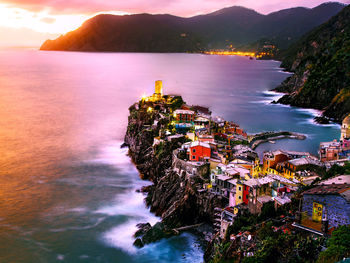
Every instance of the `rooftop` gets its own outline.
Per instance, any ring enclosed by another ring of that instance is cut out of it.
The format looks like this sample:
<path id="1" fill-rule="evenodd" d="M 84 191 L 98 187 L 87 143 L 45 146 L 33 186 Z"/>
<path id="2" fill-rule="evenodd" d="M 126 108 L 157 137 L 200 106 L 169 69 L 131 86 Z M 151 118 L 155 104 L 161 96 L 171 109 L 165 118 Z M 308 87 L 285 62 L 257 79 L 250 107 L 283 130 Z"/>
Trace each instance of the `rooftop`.
<path id="1" fill-rule="evenodd" d="M 340 175 L 328 179 L 324 181 L 319 182 L 318 185 L 322 185 L 339 184 L 349 184 L 350 186 L 350 175 Z"/>
<path id="2" fill-rule="evenodd" d="M 289 197 L 285 196 L 276 196 L 274 200 L 280 204 L 283 205 L 291 202 L 291 199 Z"/>
<path id="3" fill-rule="evenodd" d="M 232 177 L 222 174 L 220 174 L 216 176 L 217 178 L 218 179 L 224 181 L 231 179 L 232 179 Z"/>
<path id="4" fill-rule="evenodd" d="M 350 189 L 350 185 L 348 184 L 332 184 L 330 185 L 320 185 L 308 190 L 303 193 L 303 195 L 327 195 L 342 194 L 349 191 Z M 349 193 L 345 194 L 350 198 L 350 197 Z"/>
<path id="5" fill-rule="evenodd" d="M 257 178 L 250 179 L 244 182 L 243 184 L 248 186 L 250 187 L 259 186 L 274 182 L 274 179 L 270 178 L 272 177 L 270 177 L 265 176 L 267 177 Z"/>
<path id="6" fill-rule="evenodd" d="M 307 165 L 310 164 L 320 166 L 324 165 L 316 159 L 309 157 L 301 157 L 303 158 L 292 159 L 294 160 L 289 160 L 288 162 L 295 166 Z"/>
<path id="7" fill-rule="evenodd" d="M 188 110 L 178 109 L 174 111 L 174 114 L 188 114 L 192 115 L 196 113 L 195 112 L 191 110 Z"/>
<path id="8" fill-rule="evenodd" d="M 340 147 L 341 145 L 341 143 L 336 141 L 335 139 L 335 141 L 327 142 L 321 142 L 320 144 L 320 148 L 336 147 Z"/>
<path id="9" fill-rule="evenodd" d="M 262 203 L 266 203 L 272 200 L 272 197 L 267 195 L 263 195 L 265 196 L 261 196 L 257 197 L 258 202 Z"/>
<path id="10" fill-rule="evenodd" d="M 298 180 L 294 179 L 288 179 L 282 176 L 274 174 L 268 174 L 270 175 L 266 175 L 269 177 L 284 184 L 290 185 L 294 185 L 294 186 L 298 184 L 299 182 Z"/>
<path id="11" fill-rule="evenodd" d="M 210 145 L 207 143 L 205 142 L 195 141 L 191 143 L 190 146 L 191 147 L 201 146 L 206 148 L 210 148 Z"/>

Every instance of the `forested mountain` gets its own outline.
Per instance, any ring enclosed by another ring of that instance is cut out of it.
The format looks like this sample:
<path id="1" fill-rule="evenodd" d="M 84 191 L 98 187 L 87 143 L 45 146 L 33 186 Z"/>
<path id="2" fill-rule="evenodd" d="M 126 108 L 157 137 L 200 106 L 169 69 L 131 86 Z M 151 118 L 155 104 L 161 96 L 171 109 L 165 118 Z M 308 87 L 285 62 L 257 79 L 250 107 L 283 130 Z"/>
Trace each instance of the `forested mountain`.
<path id="1" fill-rule="evenodd" d="M 283 82 L 276 90 L 289 93 L 278 101 L 281 103 L 297 106 L 324 110 L 323 115 L 340 123 L 344 117 L 350 112 L 350 6 L 347 6 L 338 14 L 322 25 L 305 35 L 282 54 L 284 58 L 281 66 L 295 73 Z"/>
<path id="2" fill-rule="evenodd" d="M 327 3 L 311 9 L 299 7 L 283 10 L 266 15 L 262 15 L 253 10 L 236 6 L 225 8 L 209 14 L 186 18 L 169 15 L 155 15 L 143 14 L 119 16 L 111 15 L 99 15 L 88 20 L 78 29 L 60 37 L 55 40 L 48 40 L 41 46 L 41 50 L 93 51 L 146 52 L 196 52 L 216 48 L 226 48 L 230 46 L 240 46 L 255 42 L 262 38 L 274 40 L 279 47 L 283 48 L 294 42 L 302 35 L 339 12 L 345 6 L 338 3 Z"/>

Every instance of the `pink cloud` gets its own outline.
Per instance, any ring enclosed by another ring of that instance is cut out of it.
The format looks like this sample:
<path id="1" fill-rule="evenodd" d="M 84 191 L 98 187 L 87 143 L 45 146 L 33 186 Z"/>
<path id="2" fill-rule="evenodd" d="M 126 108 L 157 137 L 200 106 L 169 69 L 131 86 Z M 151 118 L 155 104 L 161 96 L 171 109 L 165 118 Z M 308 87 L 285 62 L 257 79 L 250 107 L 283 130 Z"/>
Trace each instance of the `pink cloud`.
<path id="1" fill-rule="evenodd" d="M 180 16 L 189 16 L 206 13 L 217 10 L 224 7 L 238 5 L 254 9 L 265 14 L 282 9 L 297 6 L 314 7 L 328 0 L 292 0 L 288 1 L 282 0 L 271 0 L 267 1 L 259 0 L 177 0 L 118 0 L 3 0 L 2 3 L 6 3 L 14 6 L 36 11 L 47 9 L 52 13 L 56 14 L 60 13 L 71 14 L 91 14 L 103 11 L 121 11 L 131 13 L 168 13 Z M 339 0 L 349 5 L 350 0 Z"/>

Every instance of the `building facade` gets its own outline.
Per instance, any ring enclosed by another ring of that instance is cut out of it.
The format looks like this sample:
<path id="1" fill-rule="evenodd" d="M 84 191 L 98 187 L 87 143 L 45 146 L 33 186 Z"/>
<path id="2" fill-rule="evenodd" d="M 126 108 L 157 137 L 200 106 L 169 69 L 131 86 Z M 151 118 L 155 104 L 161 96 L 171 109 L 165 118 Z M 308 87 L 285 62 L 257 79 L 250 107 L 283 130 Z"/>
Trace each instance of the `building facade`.
<path id="1" fill-rule="evenodd" d="M 340 140 L 344 140 L 345 139 L 350 138 L 350 114 L 345 118 L 344 119 L 342 123 L 341 130 L 341 136 Z"/>

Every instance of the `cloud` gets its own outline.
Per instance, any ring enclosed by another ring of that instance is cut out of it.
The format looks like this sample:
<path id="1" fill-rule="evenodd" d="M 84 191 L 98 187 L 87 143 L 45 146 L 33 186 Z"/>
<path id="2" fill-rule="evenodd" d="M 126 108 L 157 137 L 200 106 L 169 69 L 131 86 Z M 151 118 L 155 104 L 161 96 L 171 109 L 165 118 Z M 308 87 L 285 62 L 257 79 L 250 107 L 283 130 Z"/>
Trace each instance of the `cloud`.
<path id="1" fill-rule="evenodd" d="M 122 0 L 4 0 L 1 2 L 7 4 L 12 7 L 20 7 L 28 10 L 37 12 L 44 10 L 49 10 L 54 13 L 63 13 L 67 14 L 80 13 L 94 13 L 102 11 L 122 11 L 135 13 L 144 12 L 151 12 L 158 9 L 171 5 L 170 1 L 154 0 L 130 0 L 126 1 Z"/>
<path id="2" fill-rule="evenodd" d="M 52 24 L 56 22 L 56 19 L 55 18 L 47 17 L 43 17 L 45 18 L 41 18 L 40 21 L 48 24 Z"/>
<path id="3" fill-rule="evenodd" d="M 27 46 L 34 47 L 38 48 L 47 38 L 53 39 L 59 36 L 59 34 L 54 34 L 42 33 L 32 30 L 25 28 L 12 28 L 4 27 L 0 26 L 0 35 L 3 36 L 7 36 L 5 37 L 1 37 L 0 40 L 0 50 L 2 47 L 17 46 Z"/>
<path id="4" fill-rule="evenodd" d="M 129 13 L 169 13 L 181 16 L 189 16 L 213 11 L 221 8 L 235 5 L 239 5 L 255 9 L 260 12 L 267 13 L 281 9 L 296 6 L 301 6 L 312 7 L 329 0 L 292 0 L 288 1 L 282 0 L 271 0 L 267 1 L 263 0 L 127 0 L 129 1 L 121 0 L 2 0 L 2 2 L 15 7 L 19 7 L 34 11 L 50 10 L 50 12 L 57 14 L 61 13 L 70 14 L 91 14 L 103 11 L 121 11 Z M 349 0 L 340 0 L 341 2 L 349 4 Z"/>

